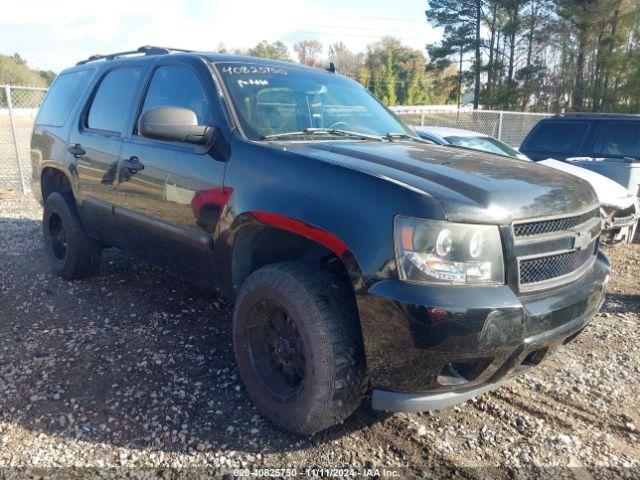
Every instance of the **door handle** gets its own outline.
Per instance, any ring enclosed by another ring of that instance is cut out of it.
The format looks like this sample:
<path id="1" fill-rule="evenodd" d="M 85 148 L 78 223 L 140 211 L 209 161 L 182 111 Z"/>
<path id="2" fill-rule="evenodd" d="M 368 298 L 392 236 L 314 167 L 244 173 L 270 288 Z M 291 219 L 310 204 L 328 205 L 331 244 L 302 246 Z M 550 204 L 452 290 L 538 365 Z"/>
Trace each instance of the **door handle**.
<path id="1" fill-rule="evenodd" d="M 69 153 L 70 153 L 76 158 L 78 158 L 86 154 L 86 152 L 79 143 L 76 143 L 68 148 Z"/>
<path id="2" fill-rule="evenodd" d="M 122 160 L 121 164 L 123 168 L 127 169 L 130 174 L 134 174 L 139 171 L 144 169 L 144 165 L 139 161 L 138 157 L 134 156 Z"/>

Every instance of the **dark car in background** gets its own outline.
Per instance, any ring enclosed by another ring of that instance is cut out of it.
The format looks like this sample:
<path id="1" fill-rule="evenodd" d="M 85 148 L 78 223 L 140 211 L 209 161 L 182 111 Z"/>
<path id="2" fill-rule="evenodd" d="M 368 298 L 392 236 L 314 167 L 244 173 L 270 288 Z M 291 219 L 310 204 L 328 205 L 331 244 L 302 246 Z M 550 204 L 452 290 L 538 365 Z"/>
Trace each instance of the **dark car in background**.
<path id="1" fill-rule="evenodd" d="M 611 267 L 599 248 L 601 224 L 598 199 L 588 182 L 543 166 L 468 150 L 434 146 L 420 139 L 359 84 L 333 72 L 265 59 L 145 47 L 134 51 L 93 57 L 59 74 L 38 113 L 32 137 L 33 192 L 44 205 L 44 246 L 54 272 L 66 279 L 84 278 L 98 270 L 102 248 L 114 246 L 166 267 L 235 300 L 233 341 L 238 370 L 249 395 L 266 418 L 295 433 L 311 434 L 341 422 L 355 410 L 370 388 L 375 408 L 396 412 L 440 409 L 499 387 L 502 382 L 537 365 L 561 344 L 571 341 L 589 322 L 603 301 Z"/>
<path id="2" fill-rule="evenodd" d="M 526 137 L 519 150 L 534 161 L 552 159 L 569 162 L 575 165 L 594 171 L 611 179 L 622 185 L 633 195 L 640 197 L 640 115 L 575 113 L 577 114 L 564 114 L 541 120 Z"/>

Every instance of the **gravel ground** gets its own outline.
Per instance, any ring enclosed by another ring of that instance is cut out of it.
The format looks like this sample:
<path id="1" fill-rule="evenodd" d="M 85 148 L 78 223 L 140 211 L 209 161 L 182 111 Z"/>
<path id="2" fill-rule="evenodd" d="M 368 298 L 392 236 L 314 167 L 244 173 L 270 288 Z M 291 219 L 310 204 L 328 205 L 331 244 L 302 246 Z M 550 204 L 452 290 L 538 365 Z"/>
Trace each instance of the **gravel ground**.
<path id="1" fill-rule="evenodd" d="M 278 431 L 257 414 L 239 381 L 233 359 L 230 330 L 231 304 L 212 297 L 173 275 L 114 250 L 105 251 L 100 276 L 84 281 L 66 282 L 51 274 L 41 247 L 41 209 L 32 199 L 4 194 L 0 201 L 0 478 L 28 470 L 103 475 L 123 474 L 182 476 L 227 471 L 230 477 L 234 468 L 297 468 L 300 475 L 308 467 L 386 468 L 404 476 L 458 475 L 476 478 L 534 475 L 551 478 L 560 473 L 579 479 L 614 477 L 640 478 L 640 286 L 638 279 L 640 244 L 606 250 L 614 269 L 606 304 L 584 333 L 533 371 L 492 393 L 437 414 L 378 414 L 365 404 L 346 423 L 306 440 Z M 76 470 L 45 470 L 70 466 Z"/>

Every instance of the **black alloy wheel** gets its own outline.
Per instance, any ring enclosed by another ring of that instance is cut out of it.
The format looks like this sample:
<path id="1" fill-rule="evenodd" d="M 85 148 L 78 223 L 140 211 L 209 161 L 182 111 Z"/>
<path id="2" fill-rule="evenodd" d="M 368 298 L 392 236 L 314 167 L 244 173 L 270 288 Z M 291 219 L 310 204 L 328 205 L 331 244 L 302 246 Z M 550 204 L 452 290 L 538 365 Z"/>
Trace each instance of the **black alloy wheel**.
<path id="1" fill-rule="evenodd" d="M 265 387 L 271 394 L 285 401 L 300 392 L 304 383 L 306 364 L 302 342 L 298 329 L 294 321 L 286 312 L 283 307 L 275 302 L 264 300 L 254 306 L 249 325 L 248 345 L 253 366 Z"/>

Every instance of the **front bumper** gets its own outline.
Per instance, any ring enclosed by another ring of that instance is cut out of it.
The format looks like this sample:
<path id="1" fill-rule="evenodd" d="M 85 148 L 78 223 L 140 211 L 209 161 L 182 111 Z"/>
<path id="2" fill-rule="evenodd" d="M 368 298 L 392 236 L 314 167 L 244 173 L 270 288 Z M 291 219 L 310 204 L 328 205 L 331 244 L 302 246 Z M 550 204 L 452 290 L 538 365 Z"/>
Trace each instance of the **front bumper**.
<path id="1" fill-rule="evenodd" d="M 603 302 L 610 269 L 607 259 L 599 253 L 593 268 L 576 282 L 548 293 L 518 297 L 509 286 L 489 287 L 460 287 L 420 285 L 390 280 L 375 283 L 366 294 L 357 295 L 369 372 L 373 389 L 373 407 L 379 409 L 393 411 L 415 411 L 436 410 L 468 399 L 499 387 L 502 382 L 536 365 L 558 346 L 573 339 L 591 319 Z"/>

